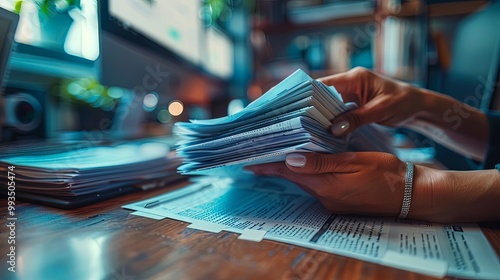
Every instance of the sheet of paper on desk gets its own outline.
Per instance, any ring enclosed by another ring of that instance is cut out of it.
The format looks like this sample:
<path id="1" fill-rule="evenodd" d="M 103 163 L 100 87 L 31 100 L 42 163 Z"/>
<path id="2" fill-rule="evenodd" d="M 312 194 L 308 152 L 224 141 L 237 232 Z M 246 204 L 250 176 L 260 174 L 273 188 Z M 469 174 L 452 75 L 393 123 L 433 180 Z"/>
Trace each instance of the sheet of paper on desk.
<path id="1" fill-rule="evenodd" d="M 277 178 L 261 178 L 242 182 L 226 180 L 202 179 L 185 188 L 153 198 L 123 206 L 128 209 L 174 219 L 191 223 L 191 228 L 213 232 L 226 231 L 240 233 L 240 238 L 257 241 L 261 239 L 273 240 L 347 256 L 363 260 L 440 277 L 446 275 L 468 278 L 500 279 L 500 261 L 479 228 L 474 224 L 443 225 L 420 222 L 399 222 L 394 220 L 369 217 L 336 215 L 325 210 L 318 201 L 291 183 Z"/>

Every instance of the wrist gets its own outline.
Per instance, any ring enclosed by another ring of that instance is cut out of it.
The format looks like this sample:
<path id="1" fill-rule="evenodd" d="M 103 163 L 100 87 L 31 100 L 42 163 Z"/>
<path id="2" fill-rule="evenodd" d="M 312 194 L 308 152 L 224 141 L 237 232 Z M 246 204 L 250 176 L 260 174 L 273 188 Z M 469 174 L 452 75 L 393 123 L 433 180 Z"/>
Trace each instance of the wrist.
<path id="1" fill-rule="evenodd" d="M 440 123 L 442 118 L 442 114 L 443 108 L 447 108 L 451 106 L 448 101 L 445 97 L 432 91 L 425 89 L 417 88 L 416 90 L 420 96 L 421 100 L 421 105 L 418 111 L 415 115 L 414 119 L 420 122 L 431 124 L 435 125 L 436 123 Z"/>
<path id="2" fill-rule="evenodd" d="M 443 205 L 445 211 L 443 216 L 449 221 L 474 222 L 485 221 L 500 220 L 500 213 L 498 210 L 498 201 L 500 201 L 500 175 L 496 169 L 490 170 L 460 171 L 448 171 L 450 182 L 447 187 L 443 196 L 445 203 Z"/>
<path id="3" fill-rule="evenodd" d="M 408 217 L 414 219 L 445 223 L 454 222 L 472 222 L 500 220 L 500 212 L 498 212 L 498 201 L 500 201 L 500 173 L 496 170 L 464 171 L 447 171 L 434 169 L 415 165 L 414 182 L 412 204 Z"/>
<path id="4" fill-rule="evenodd" d="M 477 109 L 456 100 L 451 97 L 428 90 L 422 89 L 416 89 L 422 100 L 421 104 L 414 118 L 404 124 L 406 128 L 416 131 L 454 151 L 478 161 L 484 160 L 487 148 L 489 137 L 488 119 L 484 113 Z"/>
<path id="5" fill-rule="evenodd" d="M 412 204 L 409 211 L 408 218 L 431 221 L 439 221 L 442 210 L 440 207 L 440 203 L 442 203 L 443 193 L 447 188 L 446 186 L 449 181 L 449 174 L 444 171 L 430 168 L 415 164 L 414 169 Z"/>

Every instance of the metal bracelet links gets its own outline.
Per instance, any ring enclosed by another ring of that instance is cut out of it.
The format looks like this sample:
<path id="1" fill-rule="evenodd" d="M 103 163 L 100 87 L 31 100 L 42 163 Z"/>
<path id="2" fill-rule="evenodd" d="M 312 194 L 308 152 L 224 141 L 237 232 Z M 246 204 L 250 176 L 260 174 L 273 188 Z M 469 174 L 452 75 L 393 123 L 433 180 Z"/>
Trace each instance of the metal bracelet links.
<path id="1" fill-rule="evenodd" d="M 410 208 L 412 194 L 413 182 L 414 164 L 409 162 L 406 163 L 405 185 L 404 192 L 403 201 L 400 213 L 398 217 L 400 219 L 405 219 L 409 212 Z"/>

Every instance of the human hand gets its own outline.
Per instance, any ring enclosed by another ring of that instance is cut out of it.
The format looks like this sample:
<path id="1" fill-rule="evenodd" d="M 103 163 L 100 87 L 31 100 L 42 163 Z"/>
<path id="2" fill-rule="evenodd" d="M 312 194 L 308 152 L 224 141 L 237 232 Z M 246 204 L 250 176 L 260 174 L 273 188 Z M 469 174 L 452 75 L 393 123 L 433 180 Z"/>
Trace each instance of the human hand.
<path id="1" fill-rule="evenodd" d="M 358 67 L 346 72 L 317 79 L 327 85 L 333 85 L 342 96 L 345 102 L 356 102 L 359 108 L 346 112 L 334 120 L 331 129 L 332 133 L 336 136 L 341 136 L 353 131 L 359 127 L 373 122 L 376 123 L 389 126 L 398 126 L 415 117 L 422 109 L 424 105 L 424 90 L 410 85 L 372 72 L 364 68 Z"/>
<path id="2" fill-rule="evenodd" d="M 338 214 L 359 214 L 397 217 L 400 212 L 403 199 L 406 164 L 402 162 L 393 155 L 379 152 L 356 152 L 354 153 L 328 154 L 312 153 L 294 153 L 287 155 L 286 161 L 244 167 L 258 175 L 277 176 L 293 182 L 315 197 L 328 209 Z M 497 169 L 470 171 L 448 171 L 435 169 L 418 165 L 414 165 L 412 196 L 408 218 L 442 223 L 457 222 L 500 221 L 498 202 L 500 198 L 500 174 Z"/>
<path id="3" fill-rule="evenodd" d="M 357 153 L 327 154 L 314 153 L 289 154 L 284 162 L 271 163 L 245 167 L 258 175 L 278 176 L 290 180 L 315 197 L 328 209 L 339 214 L 361 214 L 391 216 L 398 216 L 402 204 L 406 166 L 398 158 L 390 154 L 375 152 L 361 152 Z"/>
<path id="4" fill-rule="evenodd" d="M 347 72 L 317 79 L 327 85 L 333 85 L 339 91 L 345 102 L 354 102 L 358 104 L 359 108 L 348 111 L 334 119 L 331 130 L 335 136 L 341 136 L 351 132 L 359 127 L 373 122 L 389 126 L 402 126 L 413 130 L 461 154 L 478 161 L 483 161 L 487 149 L 489 129 L 486 115 L 481 111 L 451 97 L 421 88 L 380 75 L 363 68 L 357 67 Z"/>

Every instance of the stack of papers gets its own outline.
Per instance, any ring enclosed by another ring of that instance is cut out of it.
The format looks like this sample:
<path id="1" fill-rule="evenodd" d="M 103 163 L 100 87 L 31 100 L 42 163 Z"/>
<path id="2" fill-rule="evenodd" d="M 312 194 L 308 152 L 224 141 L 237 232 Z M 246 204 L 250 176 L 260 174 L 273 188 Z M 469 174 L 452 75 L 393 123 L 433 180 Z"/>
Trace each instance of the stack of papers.
<path id="1" fill-rule="evenodd" d="M 180 163 L 174 152 L 170 151 L 168 146 L 160 142 L 141 141 L 114 145 L 73 145 L 52 145 L 21 148 L 15 153 L 0 158 L 0 180 L 7 181 L 7 176 L 15 176 L 15 182 L 16 192 L 30 193 L 53 197 L 73 197 L 104 192 L 124 186 L 136 185 L 142 187 L 151 185 L 146 183 L 157 182 L 164 179 L 173 180 L 180 177 L 176 170 Z"/>
<path id="2" fill-rule="evenodd" d="M 391 152 L 390 141 L 387 135 L 374 126 L 366 126 L 350 136 L 339 138 L 333 136 L 329 130 L 333 120 L 348 109 L 342 100 L 341 96 L 335 89 L 313 79 L 301 70 L 298 70 L 238 113 L 226 117 L 206 120 L 194 120 L 176 123 L 173 131 L 180 139 L 177 149 L 178 155 L 184 159 L 184 164 L 180 166 L 179 171 L 184 174 L 217 175 L 233 175 L 244 165 L 283 161 L 287 153 L 294 152 L 313 152 L 336 153 L 350 150 L 373 150 Z"/>

